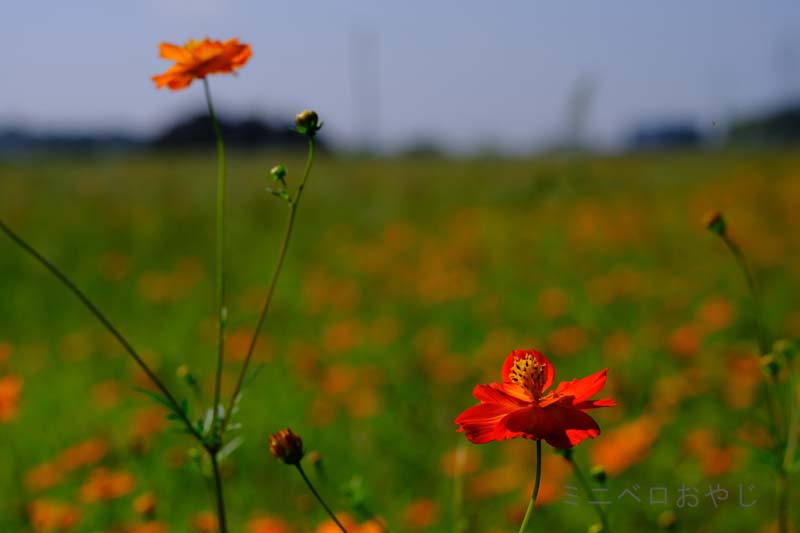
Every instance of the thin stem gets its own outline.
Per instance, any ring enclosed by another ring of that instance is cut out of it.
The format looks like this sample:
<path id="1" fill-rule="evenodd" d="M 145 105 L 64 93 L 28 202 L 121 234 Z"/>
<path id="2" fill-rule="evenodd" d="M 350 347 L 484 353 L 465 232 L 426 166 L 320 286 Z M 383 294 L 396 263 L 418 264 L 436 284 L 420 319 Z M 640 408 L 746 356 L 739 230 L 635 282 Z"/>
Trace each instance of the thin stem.
<path id="1" fill-rule="evenodd" d="M 766 332 L 761 322 L 759 308 L 759 297 L 754 278 L 739 247 L 728 235 L 724 233 L 720 236 L 733 256 L 741 272 L 750 292 L 753 310 L 753 323 L 761 356 L 769 354 L 769 343 L 767 339 Z M 766 398 L 767 409 L 771 420 L 773 432 L 776 438 L 775 449 L 781 448 L 782 434 L 781 421 L 779 413 L 779 405 L 769 381 L 764 383 L 764 387 Z"/>
<path id="2" fill-rule="evenodd" d="M 216 138 L 217 156 L 217 191 L 216 214 L 216 279 L 218 318 L 218 339 L 217 362 L 214 387 L 214 395 L 212 428 L 216 429 L 219 413 L 224 355 L 225 330 L 227 321 L 227 310 L 225 304 L 224 249 L 225 194 L 226 186 L 225 148 L 221 130 L 215 113 L 207 78 L 203 78 L 203 85 L 209 114 Z"/>
<path id="3" fill-rule="evenodd" d="M 9 228 L 4 222 L 0 219 L 0 229 L 14 242 L 40 263 L 74 294 L 101 323 L 123 347 L 161 393 L 185 425 L 189 433 L 193 435 L 199 442 L 203 440 L 187 417 L 170 391 L 148 366 L 123 335 L 71 280 L 23 239 Z"/>
<path id="4" fill-rule="evenodd" d="M 523 533 L 530 530 L 528 528 L 534 513 L 536 499 L 537 499 L 541 478 L 541 447 L 542 449 L 541 439 L 536 441 L 537 446 L 536 467 L 535 482 L 533 491 L 527 510 L 520 528 L 519 533 Z"/>
<path id="5" fill-rule="evenodd" d="M 467 529 L 467 521 L 464 516 L 464 464 L 466 460 L 466 448 L 464 442 L 460 440 L 459 444 L 456 451 L 453 485 L 453 529 L 454 533 L 464 533 Z"/>
<path id="6" fill-rule="evenodd" d="M 586 494 L 588 498 L 592 499 L 592 491 L 588 482 L 573 457 L 566 459 L 571 463 L 575 475 Z M 602 532 L 606 533 L 610 532 L 610 528 L 606 514 L 600 505 L 593 505 L 601 521 L 603 528 Z"/>
<path id="7" fill-rule="evenodd" d="M 250 343 L 232 395 L 230 399 L 222 425 L 223 432 L 230 421 L 237 398 L 240 393 L 259 335 L 268 312 L 286 254 L 292 233 L 296 215 L 300 200 L 312 167 L 314 155 L 314 138 L 310 135 L 307 159 L 303 176 L 295 197 L 289 203 L 290 208 L 285 232 L 277 260 L 264 303 L 259 314 L 253 336 Z"/>
<path id="8" fill-rule="evenodd" d="M 795 363 L 791 360 L 789 384 L 789 421 L 787 431 L 787 442 L 779 474 L 778 485 L 778 510 L 779 532 L 784 533 L 789 530 L 789 515 L 790 487 L 789 473 L 794 466 L 798 435 L 798 429 L 800 425 L 800 391 L 795 375 Z"/>
<path id="9" fill-rule="evenodd" d="M 225 506 L 223 494 L 223 487 L 219 467 L 216 456 L 216 452 L 212 449 L 206 448 L 210 456 L 214 478 L 214 483 L 216 502 L 218 525 L 219 533 L 227 533 L 227 522 Z"/>
<path id="10" fill-rule="evenodd" d="M 734 257 L 742 273 L 746 283 L 750 291 L 753 302 L 753 321 L 757 339 L 761 355 L 769 354 L 770 350 L 766 332 L 760 317 L 759 302 L 760 301 L 757 288 L 752 273 L 749 268 L 743 254 L 737 244 L 730 239 L 727 234 L 723 234 L 722 238 L 728 248 Z"/>
<path id="11" fill-rule="evenodd" d="M 339 521 L 333 512 L 320 495 L 310 481 L 299 462 L 294 464 L 309 489 L 326 511 L 331 518 L 333 520 L 343 533 L 347 533 L 345 528 Z"/>
<path id="12" fill-rule="evenodd" d="M 795 369 L 790 367 L 789 390 L 789 411 L 790 409 L 789 424 L 787 434 L 787 444 L 783 460 L 783 466 L 784 470 L 789 471 L 794 465 L 796 452 L 798 441 L 798 432 L 800 429 L 800 384 L 795 377 Z"/>
<path id="13" fill-rule="evenodd" d="M 780 409 L 780 404 L 777 399 L 772 385 L 777 384 L 773 376 L 765 385 L 768 409 L 776 439 L 775 446 L 775 453 L 780 455 L 780 449 L 784 448 L 784 454 L 783 461 L 779 460 L 777 487 L 778 498 L 777 509 L 779 533 L 788 533 L 788 494 L 789 490 L 788 473 L 785 459 L 793 437 L 790 432 L 792 423 L 791 414 L 787 430 L 786 439 L 784 439 Z M 732 254 L 742 273 L 751 295 L 753 311 L 753 321 L 760 353 L 763 357 L 770 353 L 769 343 L 767 333 L 760 316 L 760 300 L 755 280 L 740 248 L 726 233 L 721 233 L 722 239 Z"/>

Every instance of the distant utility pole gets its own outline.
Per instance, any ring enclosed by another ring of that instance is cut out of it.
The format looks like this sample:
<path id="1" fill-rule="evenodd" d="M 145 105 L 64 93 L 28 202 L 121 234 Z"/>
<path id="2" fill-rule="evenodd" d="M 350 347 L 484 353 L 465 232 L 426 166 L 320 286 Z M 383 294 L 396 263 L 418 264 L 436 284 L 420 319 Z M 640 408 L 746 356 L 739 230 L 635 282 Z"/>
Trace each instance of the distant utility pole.
<path id="1" fill-rule="evenodd" d="M 564 135 L 562 142 L 567 149 L 574 150 L 582 150 L 587 148 L 587 127 L 597 87 L 597 83 L 593 77 L 585 75 L 577 79 L 571 89 L 565 112 Z"/>
<path id="2" fill-rule="evenodd" d="M 350 51 L 351 89 L 353 126 L 357 134 L 357 149 L 363 152 L 370 153 L 378 151 L 382 148 L 380 66 L 380 36 L 377 31 L 368 29 L 355 29 L 350 32 Z"/>

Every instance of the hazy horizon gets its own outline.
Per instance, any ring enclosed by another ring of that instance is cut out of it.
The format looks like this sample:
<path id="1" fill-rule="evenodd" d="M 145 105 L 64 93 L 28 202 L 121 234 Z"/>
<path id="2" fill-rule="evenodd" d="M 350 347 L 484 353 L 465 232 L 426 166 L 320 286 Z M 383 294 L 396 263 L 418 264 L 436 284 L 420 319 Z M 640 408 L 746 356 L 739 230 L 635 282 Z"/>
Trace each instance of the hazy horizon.
<path id="1" fill-rule="evenodd" d="M 6 79 L 0 98 L 0 126 L 17 125 L 39 130 L 123 130 L 148 136 L 186 113 L 203 108 L 202 91 L 198 83 L 181 92 L 157 91 L 149 78 L 171 65 L 157 56 L 159 41 L 182 43 L 191 37 L 238 38 L 253 45 L 254 57 L 237 77 L 212 77 L 212 91 L 220 109 L 236 115 L 253 114 L 289 120 L 297 110 L 311 106 L 321 114 L 331 138 L 350 148 L 368 140 L 375 147 L 393 149 L 426 138 L 458 151 L 487 146 L 518 152 L 563 137 L 571 121 L 568 111 L 579 98 L 587 108 L 585 135 L 602 146 L 616 143 L 632 126 L 665 120 L 691 120 L 704 130 L 722 126 L 727 119 L 800 96 L 800 4 L 786 0 L 760 3 L 713 1 L 700 5 L 621 2 L 570 9 L 563 5 L 515 2 L 499 7 L 472 1 L 375 5 L 355 1 L 295 3 L 201 0 L 153 0 L 132 5 L 84 1 L 49 6 L 46 18 L 40 5 L 16 3 L 8 7 L 0 28 L 5 44 Z"/>

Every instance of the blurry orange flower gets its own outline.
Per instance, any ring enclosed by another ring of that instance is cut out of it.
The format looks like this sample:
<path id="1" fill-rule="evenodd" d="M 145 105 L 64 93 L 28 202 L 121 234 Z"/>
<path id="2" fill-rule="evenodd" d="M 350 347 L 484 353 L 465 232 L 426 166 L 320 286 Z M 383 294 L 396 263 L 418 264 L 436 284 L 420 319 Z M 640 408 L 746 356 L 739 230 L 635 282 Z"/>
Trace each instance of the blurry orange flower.
<path id="1" fill-rule="evenodd" d="M 383 533 L 387 529 L 376 520 L 371 520 L 359 524 L 346 512 L 336 513 L 337 517 L 341 523 L 349 533 Z M 316 533 L 340 533 L 341 529 L 329 518 L 317 527 Z"/>
<path id="2" fill-rule="evenodd" d="M 194 79 L 204 79 L 208 74 L 230 73 L 246 64 L 252 54 L 250 46 L 246 44 L 240 44 L 236 38 L 223 42 L 206 38 L 202 41 L 191 40 L 183 46 L 166 43 L 160 43 L 160 57 L 177 62 L 163 74 L 153 76 L 152 79 L 159 89 L 166 86 L 173 90 L 179 90 L 189 86 Z"/>
<path id="3" fill-rule="evenodd" d="M 631 466 L 643 460 L 649 454 L 651 447 L 658 437 L 662 424 L 658 417 L 645 415 L 608 431 L 602 442 L 598 442 L 592 449 L 590 455 L 593 463 L 601 465 L 609 475 L 615 475 L 625 470 Z"/>
<path id="4" fill-rule="evenodd" d="M 151 492 L 146 492 L 135 498 L 132 504 L 134 510 L 136 514 L 147 518 L 153 518 L 155 515 L 157 507 L 157 500 L 155 494 Z"/>
<path id="5" fill-rule="evenodd" d="M 291 533 L 291 529 L 287 522 L 281 518 L 266 516 L 262 516 L 260 517 L 256 517 L 248 521 L 247 526 L 247 533 Z"/>
<path id="6" fill-rule="evenodd" d="M 128 526 L 125 530 L 126 533 L 167 533 L 169 529 L 165 523 L 156 521 L 150 521 Z"/>
<path id="7" fill-rule="evenodd" d="M 0 378 L 0 422 L 9 422 L 15 418 L 18 410 L 18 405 L 20 394 L 22 389 L 23 381 L 21 376 L 10 374 Z"/>
<path id="8" fill-rule="evenodd" d="M 432 499 L 421 499 L 410 503 L 405 510 L 404 521 L 407 528 L 413 530 L 426 529 L 439 521 L 440 515 L 440 511 L 438 505 Z"/>
<path id="9" fill-rule="evenodd" d="M 106 455 L 110 446 L 106 440 L 97 438 L 85 441 L 69 448 L 60 454 L 57 463 L 62 470 L 67 472 L 99 463 Z"/>
<path id="10" fill-rule="evenodd" d="M 69 505 L 47 500 L 35 500 L 27 507 L 27 512 L 33 531 L 38 532 L 67 531 L 76 525 L 80 518 L 80 514 L 79 510 Z"/>
<path id="11" fill-rule="evenodd" d="M 214 533 L 218 531 L 217 523 L 217 519 L 213 512 L 209 511 L 202 511 L 192 516 L 191 523 L 194 530 L 200 533 Z"/>
<path id="12" fill-rule="evenodd" d="M 471 442 L 479 444 L 519 437 L 537 440 L 543 439 L 555 448 L 570 448 L 586 438 L 593 438 L 600 434 L 600 427 L 585 411 L 590 409 L 617 405 L 613 399 L 589 400 L 605 386 L 607 369 L 583 378 L 561 383 L 552 392 L 542 395 L 554 382 L 555 372 L 553 366 L 543 354 L 534 350 L 514 350 L 507 357 L 501 371 L 502 382 L 476 386 L 472 393 L 481 403 L 466 410 L 454 421 Z"/>
<path id="13" fill-rule="evenodd" d="M 63 474 L 58 465 L 53 462 L 46 462 L 26 472 L 24 479 L 25 487 L 32 491 L 38 491 L 47 489 L 57 485 L 63 480 Z"/>
<path id="14" fill-rule="evenodd" d="M 458 477 L 462 475 L 474 473 L 478 468 L 480 464 L 480 456 L 472 449 L 464 447 L 459 447 L 445 453 L 441 458 L 440 462 L 441 470 L 447 477 L 452 478 Z"/>
<path id="15" fill-rule="evenodd" d="M 84 502 L 89 503 L 118 498 L 126 495 L 133 491 L 135 484 L 133 476 L 125 472 L 115 472 L 105 468 L 98 468 L 93 470 L 88 479 L 80 489 L 80 494 L 81 498 Z"/>
<path id="16" fill-rule="evenodd" d="M 0 342 L 0 365 L 6 362 L 12 351 L 12 348 L 10 344 L 5 342 Z"/>

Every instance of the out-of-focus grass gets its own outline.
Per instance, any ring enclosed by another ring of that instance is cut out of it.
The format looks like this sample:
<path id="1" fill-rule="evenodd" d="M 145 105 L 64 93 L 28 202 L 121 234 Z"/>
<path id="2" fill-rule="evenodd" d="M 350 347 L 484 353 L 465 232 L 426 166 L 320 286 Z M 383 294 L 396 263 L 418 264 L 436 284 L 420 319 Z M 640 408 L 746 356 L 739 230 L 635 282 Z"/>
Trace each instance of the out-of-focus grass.
<path id="1" fill-rule="evenodd" d="M 349 509 L 340 485 L 354 477 L 362 478 L 368 507 L 387 520 L 394 530 L 452 531 L 452 455 L 466 440 L 454 431 L 453 418 L 470 404 L 473 384 L 497 380 L 503 358 L 512 348 L 539 347 L 551 356 L 559 379 L 570 379 L 610 366 L 608 389 L 621 406 L 596 413 L 605 434 L 577 448 L 578 462 L 607 464 L 611 521 L 618 531 L 653 530 L 658 514 L 673 508 L 684 531 L 756 530 L 772 521 L 773 475 L 748 445 L 763 433 L 748 296 L 724 248 L 700 224 L 706 209 L 722 209 L 762 283 L 765 318 L 771 337 L 799 336 L 800 314 L 796 299 L 800 278 L 800 154 L 697 153 L 584 159 L 487 160 L 319 158 L 301 207 L 296 232 L 257 356 L 264 369 L 246 391 L 241 414 L 245 442 L 225 468 L 232 531 L 244 531 L 248 519 L 264 515 L 281 516 L 298 531 L 312 531 L 324 518 L 294 473 L 268 455 L 266 436 L 287 425 L 302 435 L 308 448 L 322 452 L 325 476 L 318 481 L 338 511 Z M 136 495 L 152 490 L 160 503 L 156 517 L 176 531 L 191 530 L 192 516 L 212 504 L 186 453 L 190 440 L 162 426 L 160 409 L 131 387 L 146 383 L 119 347 L 61 286 L 7 240 L 0 240 L 0 372 L 21 374 L 25 381 L 17 419 L 0 425 L 1 530 L 18 528 L 16 505 L 38 498 L 74 504 L 83 515 L 75 531 L 93 531 L 137 521 L 130 502 Z M 84 288 L 200 415 L 191 391 L 175 378 L 176 367 L 186 363 L 209 390 L 215 344 L 213 284 L 214 155 L 17 159 L 0 163 L 0 215 Z M 286 217 L 286 206 L 265 192 L 267 168 L 284 160 L 296 179 L 303 162 L 293 156 L 234 153 L 230 159 L 228 263 L 231 318 L 226 383 L 229 392 L 262 300 Z M 472 531 L 511 531 L 524 513 L 533 473 L 533 445 L 517 441 L 478 447 L 466 443 L 465 508 Z M 84 503 L 80 492 L 95 464 L 74 468 L 48 488 L 36 489 L 31 470 L 57 460 L 65 449 L 91 438 L 109 442 L 109 451 L 98 464 L 133 475 L 136 490 L 105 503 Z M 557 531 L 582 531 L 596 518 L 582 494 L 576 507 L 566 505 L 562 490 L 573 482 L 559 457 L 547 452 L 542 509 L 536 519 Z M 700 490 L 698 508 L 675 508 L 682 485 Z M 719 482 L 731 492 L 717 510 L 705 493 Z M 738 502 L 739 485 L 752 485 L 757 504 L 745 510 Z M 669 505 L 650 504 L 650 487 L 667 487 Z M 637 485 L 641 502 L 616 496 Z"/>

